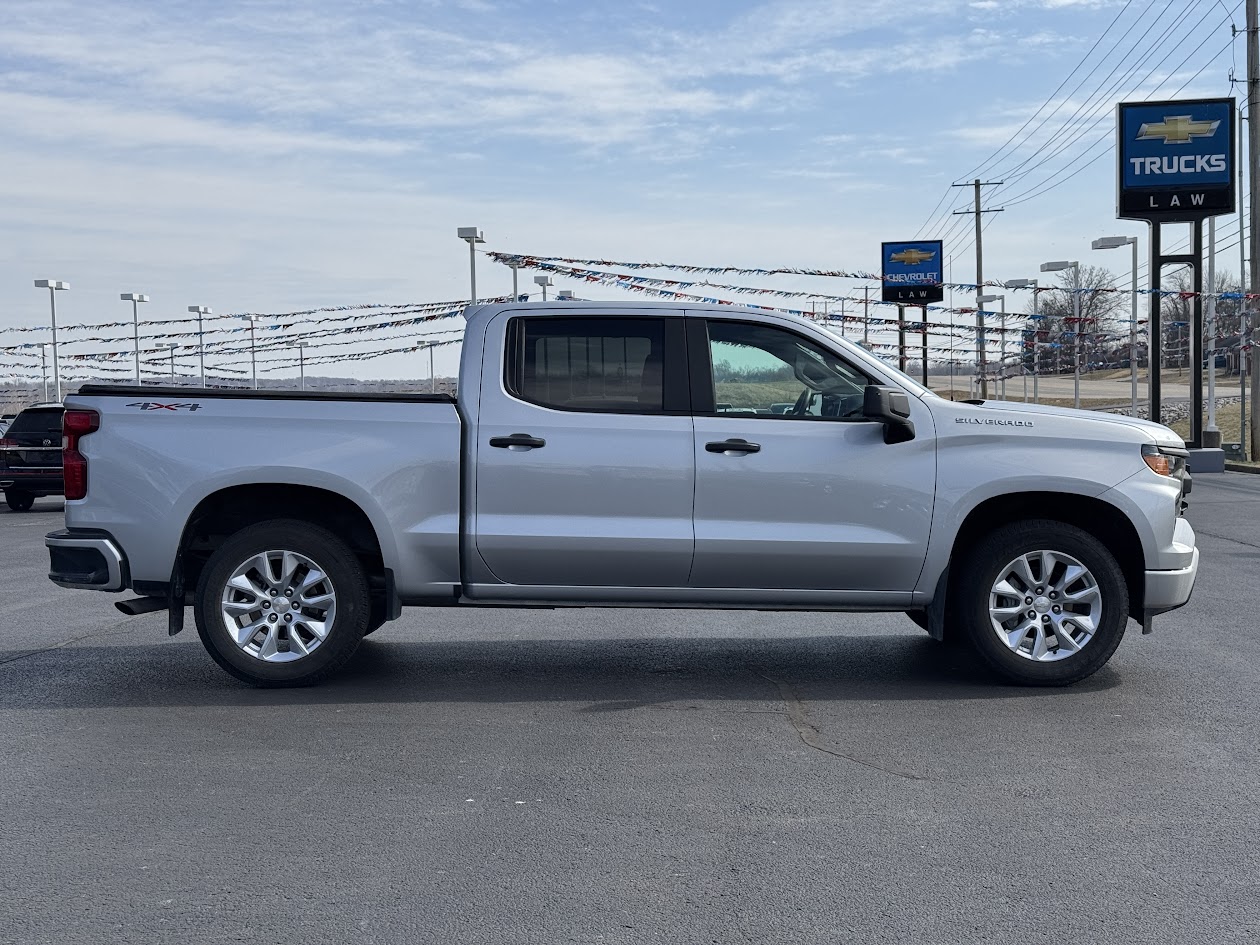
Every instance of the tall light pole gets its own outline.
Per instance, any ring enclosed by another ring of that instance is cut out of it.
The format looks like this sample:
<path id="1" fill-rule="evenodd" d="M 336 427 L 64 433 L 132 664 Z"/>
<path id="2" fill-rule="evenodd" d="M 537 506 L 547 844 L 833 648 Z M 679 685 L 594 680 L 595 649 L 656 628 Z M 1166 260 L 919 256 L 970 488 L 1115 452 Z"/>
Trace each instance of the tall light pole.
<path id="1" fill-rule="evenodd" d="M 138 303 L 146 303 L 150 301 L 147 295 L 135 293 L 121 293 L 120 300 L 132 302 L 133 311 L 133 333 L 135 382 L 138 387 L 142 383 L 139 352 L 138 325 Z"/>
<path id="2" fill-rule="evenodd" d="M 534 277 L 534 282 L 542 288 L 542 299 L 545 303 L 547 300 L 547 287 L 554 285 L 554 283 L 550 276 L 542 275 L 538 275 Z"/>
<path id="3" fill-rule="evenodd" d="M 434 352 L 435 342 L 428 342 L 428 349 L 430 365 L 430 392 L 435 394 L 436 390 L 434 360 Z"/>
<path id="4" fill-rule="evenodd" d="M 40 343 L 41 353 L 41 371 L 43 394 L 43 402 L 47 403 L 49 399 L 47 369 L 47 343 Z"/>
<path id="5" fill-rule="evenodd" d="M 1001 301 L 1001 351 L 999 365 L 1001 385 L 1000 390 L 1000 399 L 1006 399 L 1005 382 L 1005 354 L 1006 350 L 1005 341 L 1006 314 L 1004 294 L 984 294 L 977 296 L 977 301 L 982 304 L 997 301 Z"/>
<path id="6" fill-rule="evenodd" d="M 1138 381 L 1137 352 L 1138 272 L 1138 237 L 1115 236 L 1098 238 L 1091 242 L 1091 248 L 1095 250 L 1115 249 L 1126 245 L 1131 245 L 1132 251 L 1131 273 L 1132 277 L 1131 300 L 1130 341 L 1131 416 L 1137 416 Z"/>
<path id="7" fill-rule="evenodd" d="M 1074 332 L 1074 407 L 1080 409 L 1080 274 L 1079 261 L 1054 261 L 1041 264 L 1041 272 L 1052 272 L 1073 269 L 1072 287 Z"/>
<path id="8" fill-rule="evenodd" d="M 298 351 L 299 356 L 300 390 L 305 391 L 304 372 L 304 349 L 310 344 L 305 341 L 299 341 L 294 344 Z"/>
<path id="9" fill-rule="evenodd" d="M 519 258 L 507 264 L 512 272 L 512 302 L 519 302 L 518 277 L 520 265 Z"/>
<path id="10" fill-rule="evenodd" d="M 46 279 L 34 280 L 34 287 L 48 288 L 50 299 L 53 357 L 53 375 L 57 402 L 61 402 L 62 398 L 59 370 L 59 365 L 56 317 L 55 292 L 69 289 L 69 282 Z"/>
<path id="11" fill-rule="evenodd" d="M 250 323 L 250 345 L 251 363 L 252 389 L 258 389 L 256 362 L 255 339 L 255 328 L 257 319 L 257 315 L 248 315 Z"/>
<path id="12" fill-rule="evenodd" d="M 457 237 L 468 242 L 470 255 L 470 294 L 471 304 L 476 305 L 478 301 L 476 286 L 476 254 L 475 245 L 485 243 L 482 231 L 476 227 L 458 227 L 457 232 Z"/>
<path id="13" fill-rule="evenodd" d="M 208 307 L 195 305 L 190 305 L 186 309 L 197 316 L 198 332 L 198 348 L 200 367 L 200 385 L 205 388 L 204 344 L 203 323 L 204 316 L 211 314 L 212 310 Z"/>
<path id="14" fill-rule="evenodd" d="M 169 348 L 170 370 L 171 385 L 174 386 L 176 381 L 175 368 L 175 352 L 178 347 L 177 343 L 160 343 L 159 347 Z"/>
<path id="15" fill-rule="evenodd" d="M 1014 279 L 1005 281 L 1004 287 L 1008 289 L 1016 289 L 1031 288 L 1033 295 L 1033 300 L 1031 317 L 1033 324 L 1033 358 L 1034 380 L 1034 402 L 1036 398 L 1037 341 L 1036 336 L 1037 292 L 1038 280 Z M 1023 402 L 1028 403 L 1027 378 L 1028 371 L 1021 371 L 1023 382 Z M 1003 338 L 1003 352 L 1005 357 L 1005 332 Z"/>

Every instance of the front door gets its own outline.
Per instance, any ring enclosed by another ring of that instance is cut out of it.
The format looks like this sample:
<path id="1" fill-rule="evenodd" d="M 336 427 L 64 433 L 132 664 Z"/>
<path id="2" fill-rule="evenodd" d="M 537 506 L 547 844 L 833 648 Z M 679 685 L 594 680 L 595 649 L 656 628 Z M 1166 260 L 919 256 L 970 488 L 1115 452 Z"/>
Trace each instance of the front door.
<path id="1" fill-rule="evenodd" d="M 696 471 L 695 522 L 696 546 L 690 583 L 693 587 L 802 589 L 903 592 L 915 588 L 926 554 L 935 484 L 935 450 L 926 410 L 919 436 L 907 443 L 885 444 L 882 424 L 862 419 L 863 390 L 871 380 L 833 351 L 792 329 L 729 319 L 688 317 L 690 342 L 710 355 L 692 362 L 703 374 L 693 388 Z"/>
<path id="2" fill-rule="evenodd" d="M 476 463 L 475 547 L 482 562 L 499 582 L 516 585 L 632 587 L 686 587 L 693 552 L 692 505 L 695 473 L 682 315 L 515 314 L 508 311 L 489 324 L 488 337 L 506 337 L 503 359 L 487 355 L 483 360 L 480 403 L 472 454 Z"/>

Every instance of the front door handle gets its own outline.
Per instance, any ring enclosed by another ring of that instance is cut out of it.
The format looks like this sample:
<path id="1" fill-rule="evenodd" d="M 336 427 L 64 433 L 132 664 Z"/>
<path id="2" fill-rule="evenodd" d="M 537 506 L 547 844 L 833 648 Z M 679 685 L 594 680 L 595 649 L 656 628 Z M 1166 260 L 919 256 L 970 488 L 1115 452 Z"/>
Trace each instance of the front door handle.
<path id="1" fill-rule="evenodd" d="M 545 439 L 534 437 L 528 434 L 520 433 L 515 433 L 508 436 L 490 437 L 489 446 L 497 448 L 506 448 L 516 450 L 525 450 L 541 448 L 546 445 Z"/>
<path id="2" fill-rule="evenodd" d="M 723 441 L 706 443 L 705 450 L 712 453 L 752 453 L 759 452 L 761 448 L 759 444 L 736 438 Z"/>

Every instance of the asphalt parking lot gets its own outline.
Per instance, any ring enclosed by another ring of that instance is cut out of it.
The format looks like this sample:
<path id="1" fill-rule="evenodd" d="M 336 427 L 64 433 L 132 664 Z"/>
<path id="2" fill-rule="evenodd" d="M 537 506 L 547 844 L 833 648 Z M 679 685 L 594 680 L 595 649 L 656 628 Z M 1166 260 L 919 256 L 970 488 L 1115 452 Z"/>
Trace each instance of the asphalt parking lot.
<path id="1" fill-rule="evenodd" d="M 1153 637 L 1131 629 L 1108 668 L 1070 690 L 1024 690 L 997 684 L 965 650 L 934 644 L 904 617 L 665 611 L 408 611 L 365 643 L 345 674 L 315 690 L 253 691 L 220 672 L 191 631 L 168 639 L 163 615 L 123 618 L 106 595 L 60 590 L 47 581 L 42 535 L 60 525 L 60 500 L 40 500 L 31 513 L 0 512 L 0 943 L 162 942 L 687 943 L 1253 943 L 1260 939 L 1260 815 L 1260 476 L 1198 476 L 1190 510 L 1204 559 L 1192 604 L 1159 620 Z"/>

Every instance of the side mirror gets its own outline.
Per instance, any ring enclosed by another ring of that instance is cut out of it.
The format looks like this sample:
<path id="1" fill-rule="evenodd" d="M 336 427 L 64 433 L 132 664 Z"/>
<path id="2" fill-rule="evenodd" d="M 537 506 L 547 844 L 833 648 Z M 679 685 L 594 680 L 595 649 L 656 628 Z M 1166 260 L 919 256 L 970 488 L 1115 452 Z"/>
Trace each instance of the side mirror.
<path id="1" fill-rule="evenodd" d="M 890 387 L 875 385 L 869 385 L 864 388 L 863 416 L 868 419 L 882 422 L 885 428 L 884 437 L 886 443 L 891 444 L 908 441 L 915 437 L 915 428 L 910 419 L 910 404 L 908 394 Z"/>

